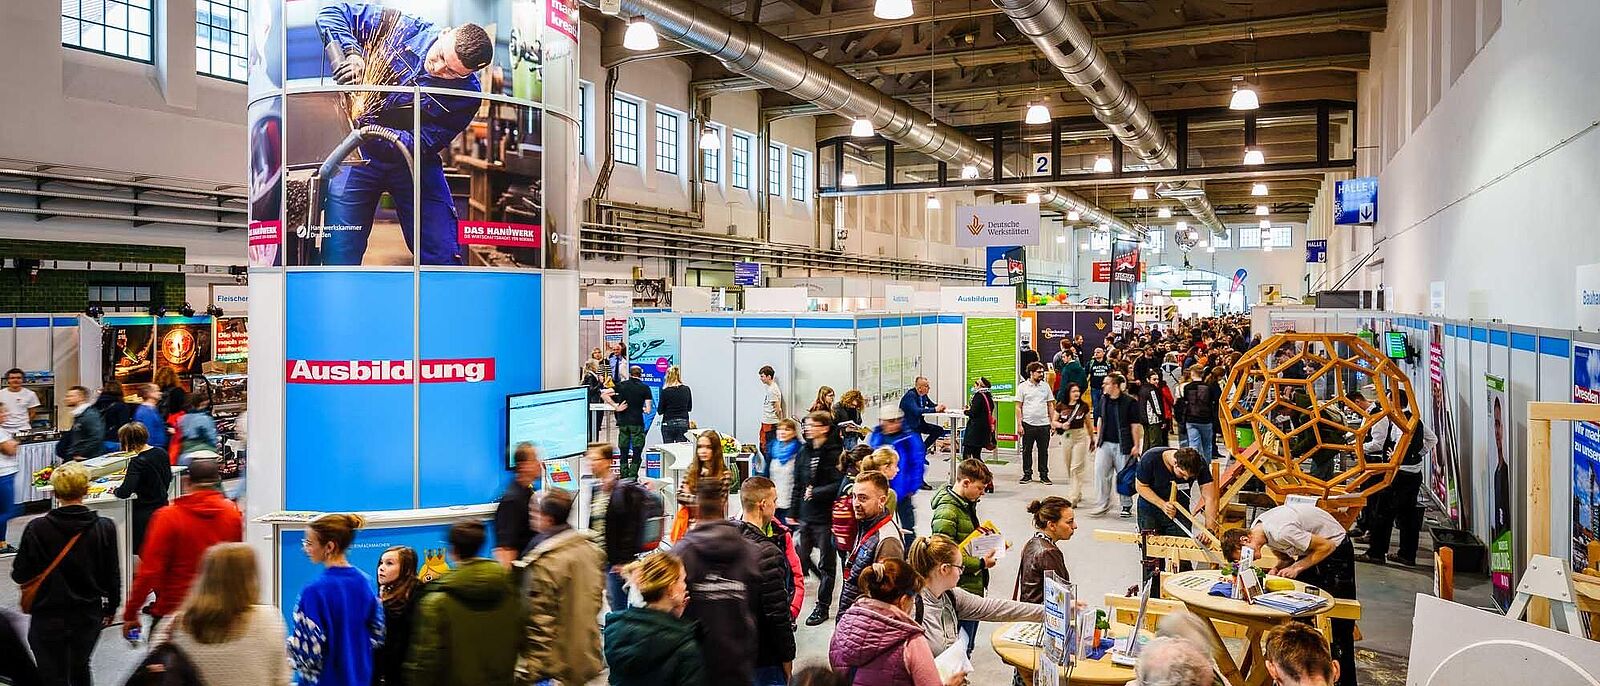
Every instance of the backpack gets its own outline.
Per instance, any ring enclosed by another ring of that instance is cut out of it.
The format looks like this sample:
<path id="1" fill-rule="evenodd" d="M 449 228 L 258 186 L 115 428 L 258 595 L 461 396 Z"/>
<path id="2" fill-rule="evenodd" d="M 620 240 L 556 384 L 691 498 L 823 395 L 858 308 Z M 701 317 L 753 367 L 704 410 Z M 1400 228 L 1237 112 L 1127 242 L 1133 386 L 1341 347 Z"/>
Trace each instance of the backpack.
<path id="1" fill-rule="evenodd" d="M 852 484 L 846 484 L 841 489 L 841 493 L 835 500 L 831 509 L 831 530 L 837 550 L 846 551 L 853 549 L 856 542 L 857 528 L 857 522 L 851 499 Z"/>
<path id="2" fill-rule="evenodd" d="M 1191 382 L 1185 385 L 1183 395 L 1186 417 L 1206 418 L 1206 422 L 1214 422 L 1217 415 L 1217 399 L 1210 391 L 1210 385 L 1203 382 Z"/>
<path id="3" fill-rule="evenodd" d="M 641 509 L 640 514 L 641 523 L 640 530 L 640 553 L 652 552 L 658 548 L 663 538 L 666 519 L 666 505 L 663 495 L 645 488 L 633 479 L 622 482 L 622 487 L 636 489 L 640 492 Z"/>
<path id="4" fill-rule="evenodd" d="M 170 642 L 160 644 L 154 647 L 127 680 L 124 686 L 203 686 L 197 670 L 184 652 Z"/>

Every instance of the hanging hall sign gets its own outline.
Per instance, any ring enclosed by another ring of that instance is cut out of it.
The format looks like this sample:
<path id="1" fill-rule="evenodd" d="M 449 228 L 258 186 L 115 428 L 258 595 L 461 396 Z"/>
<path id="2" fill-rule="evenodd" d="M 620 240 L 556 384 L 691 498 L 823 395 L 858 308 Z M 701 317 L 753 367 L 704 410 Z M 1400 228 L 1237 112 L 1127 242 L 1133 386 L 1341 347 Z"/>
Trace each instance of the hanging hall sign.
<path id="1" fill-rule="evenodd" d="M 1040 227 L 1041 221 L 1038 206 L 1029 204 L 958 206 L 953 214 L 953 230 L 958 247 L 1011 246 L 1036 245 L 1040 243 Z"/>

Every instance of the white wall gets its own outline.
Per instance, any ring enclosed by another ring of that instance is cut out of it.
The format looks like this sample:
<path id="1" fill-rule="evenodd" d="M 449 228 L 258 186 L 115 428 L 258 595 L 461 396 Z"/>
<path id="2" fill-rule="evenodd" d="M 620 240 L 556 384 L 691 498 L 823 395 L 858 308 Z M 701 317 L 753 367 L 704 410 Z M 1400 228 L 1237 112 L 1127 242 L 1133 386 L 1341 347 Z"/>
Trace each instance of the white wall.
<path id="1" fill-rule="evenodd" d="M 1361 153 L 1359 172 L 1380 178 L 1379 223 L 1374 229 L 1339 229 L 1357 234 L 1330 257 L 1335 268 L 1359 258 L 1363 232 L 1371 232 L 1381 263 L 1352 279 L 1352 287 L 1390 287 L 1392 310 L 1425 313 L 1430 281 L 1445 281 L 1445 315 L 1454 318 L 1495 318 L 1518 324 L 1567 328 L 1574 327 L 1574 267 L 1600 261 L 1600 244 L 1592 224 L 1595 188 L 1600 186 L 1600 136 L 1593 135 L 1600 110 L 1600 92 L 1592 78 L 1600 68 L 1600 52 L 1594 51 L 1594 28 L 1600 25 L 1600 4 L 1591 0 L 1540 0 L 1536 2 L 1391 0 L 1389 30 L 1372 38 L 1373 68 L 1362 84 L 1360 146 L 1381 146 Z M 1441 30 L 1430 31 L 1436 17 Z"/>

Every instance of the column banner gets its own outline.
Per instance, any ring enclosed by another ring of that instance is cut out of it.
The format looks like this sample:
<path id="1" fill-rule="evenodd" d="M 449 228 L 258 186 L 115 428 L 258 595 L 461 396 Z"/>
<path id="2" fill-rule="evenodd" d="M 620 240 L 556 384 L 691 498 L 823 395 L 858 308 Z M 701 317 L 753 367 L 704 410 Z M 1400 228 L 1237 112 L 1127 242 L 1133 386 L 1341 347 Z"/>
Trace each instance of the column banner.
<path id="1" fill-rule="evenodd" d="M 1486 374 L 1485 379 L 1490 437 L 1494 448 L 1495 466 L 1491 492 L 1492 511 L 1490 553 L 1490 566 L 1493 597 L 1502 610 L 1508 608 L 1513 596 L 1514 549 L 1513 540 L 1512 474 L 1507 451 L 1506 421 L 1508 408 L 1506 398 L 1506 380 L 1502 377 Z"/>
<path id="2" fill-rule="evenodd" d="M 660 402 L 660 393 L 665 384 L 667 372 L 681 362 L 680 351 L 680 320 L 674 316 L 636 316 L 629 319 L 627 343 L 627 359 L 642 369 L 642 381 L 650 388 L 652 401 L 651 411 L 645 414 L 645 424 L 654 431 L 659 432 L 658 422 L 654 422 Z M 659 440 L 659 433 L 652 439 Z"/>

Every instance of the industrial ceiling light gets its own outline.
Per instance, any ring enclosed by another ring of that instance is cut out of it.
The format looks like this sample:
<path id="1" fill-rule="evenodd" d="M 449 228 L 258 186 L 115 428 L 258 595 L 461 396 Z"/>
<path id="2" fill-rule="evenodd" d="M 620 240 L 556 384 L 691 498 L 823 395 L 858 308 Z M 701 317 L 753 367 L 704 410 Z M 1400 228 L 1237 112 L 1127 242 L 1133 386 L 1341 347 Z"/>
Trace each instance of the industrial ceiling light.
<path id="1" fill-rule="evenodd" d="M 914 12 L 911 0 L 876 0 L 873 13 L 876 18 L 883 19 L 903 19 L 911 16 Z"/>
<path id="2" fill-rule="evenodd" d="M 721 138 L 713 127 L 709 126 L 703 127 L 700 139 L 700 147 L 704 150 L 708 150 L 713 151 L 721 149 Z"/>
<path id="3" fill-rule="evenodd" d="M 1265 243 L 1262 248 L 1263 252 L 1273 252 L 1273 246 L 1269 243 Z"/>
<path id="4" fill-rule="evenodd" d="M 927 197 L 925 205 L 926 209 L 931 210 L 937 210 L 941 208 L 941 204 L 939 199 L 936 195 L 930 194 Z"/>
<path id="5" fill-rule="evenodd" d="M 1163 206 L 1158 209 L 1158 218 L 1171 218 L 1173 215 L 1172 209 L 1167 206 Z"/>
<path id="6" fill-rule="evenodd" d="M 1260 220 L 1258 224 L 1259 228 L 1264 230 L 1273 228 L 1271 221 L 1267 219 L 1262 219 L 1264 220 Z"/>
<path id="7" fill-rule="evenodd" d="M 842 173 L 840 184 L 844 187 L 856 187 L 859 183 L 858 177 L 854 171 L 846 171 Z"/>
<path id="8" fill-rule="evenodd" d="M 967 163 L 962 166 L 960 175 L 962 179 L 967 180 L 977 179 L 979 176 L 979 171 L 977 166 L 971 163 Z"/>
<path id="9" fill-rule="evenodd" d="M 1143 187 L 1135 187 L 1132 192 L 1132 199 L 1136 201 L 1144 201 L 1149 199 L 1149 193 L 1147 188 Z"/>
<path id="10" fill-rule="evenodd" d="M 1255 209 L 1255 214 L 1258 216 L 1267 216 L 1270 214 L 1270 210 L 1268 206 L 1264 204 L 1260 205 L 1257 205 Z"/>
<path id="11" fill-rule="evenodd" d="M 1031 125 L 1047 124 L 1052 120 L 1048 109 L 1043 104 L 1030 103 L 1026 110 L 1025 123 Z"/>
<path id="12" fill-rule="evenodd" d="M 1264 154 L 1260 148 L 1256 147 L 1251 147 L 1246 149 L 1243 161 L 1243 165 L 1261 165 L 1265 163 Z"/>
<path id="13" fill-rule="evenodd" d="M 1254 110 L 1260 107 L 1259 97 L 1255 90 L 1245 81 L 1243 76 L 1237 76 L 1233 78 L 1234 84 L 1229 106 L 1230 110 Z"/>
<path id="14" fill-rule="evenodd" d="M 1081 216 L 1079 210 L 1073 209 L 1068 211 L 1067 216 L 1067 221 L 1081 221 Z"/>
<path id="15" fill-rule="evenodd" d="M 1111 160 L 1107 157 L 1101 156 L 1097 156 L 1093 166 L 1093 171 L 1096 173 L 1108 173 L 1112 171 L 1112 165 Z"/>
<path id="16" fill-rule="evenodd" d="M 641 16 L 637 16 L 629 21 L 624 38 L 624 47 L 631 51 L 644 51 L 653 50 L 659 47 L 659 41 L 654 27 Z"/>
<path id="17" fill-rule="evenodd" d="M 1181 220 L 1176 223 L 1176 227 L 1177 231 L 1182 232 L 1188 230 L 1188 225 L 1186 221 Z"/>
<path id="18" fill-rule="evenodd" d="M 1264 183 L 1256 182 L 1258 183 L 1253 184 L 1251 194 L 1253 196 L 1268 196 L 1268 186 Z"/>
<path id="19" fill-rule="evenodd" d="M 1026 195 L 1025 199 L 1027 204 L 1034 204 L 1036 205 L 1040 203 L 1040 194 L 1035 191 L 1029 191 Z"/>
<path id="20" fill-rule="evenodd" d="M 874 136 L 874 128 L 872 124 L 868 119 L 862 118 L 858 118 L 853 121 L 851 128 L 851 137 L 865 138 Z"/>

